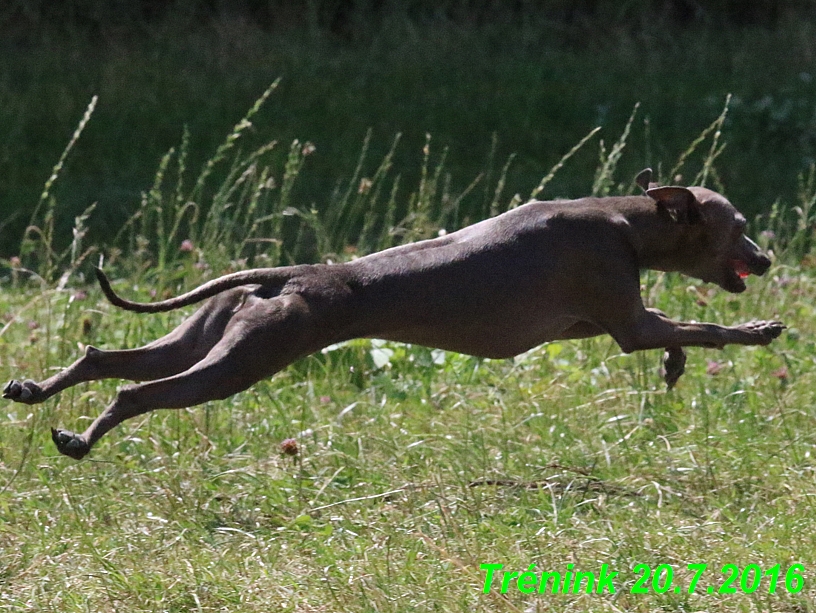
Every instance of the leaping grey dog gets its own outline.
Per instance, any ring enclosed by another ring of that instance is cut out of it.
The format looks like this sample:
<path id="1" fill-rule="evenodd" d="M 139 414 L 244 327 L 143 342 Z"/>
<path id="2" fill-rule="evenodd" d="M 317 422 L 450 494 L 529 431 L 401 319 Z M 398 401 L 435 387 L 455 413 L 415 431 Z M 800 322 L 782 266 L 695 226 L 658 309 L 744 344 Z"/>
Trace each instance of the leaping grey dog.
<path id="1" fill-rule="evenodd" d="M 88 346 L 84 356 L 66 369 L 42 382 L 11 380 L 4 388 L 3 397 L 27 404 L 38 403 L 77 383 L 113 377 L 146 383 L 124 386 L 104 412 L 81 434 L 52 429 L 53 440 L 61 453 L 80 460 L 103 435 L 126 419 L 161 408 L 183 408 L 231 396 L 328 345 L 359 337 L 376 337 L 490 358 L 509 358 L 548 341 L 610 335 L 624 352 L 665 348 L 666 381 L 670 388 L 684 371 L 686 345 L 719 348 L 727 344 L 766 345 L 786 328 L 778 321 L 755 321 L 730 327 L 707 323 L 680 323 L 641 303 L 639 270 L 677 271 L 736 293 L 744 292 L 748 274 L 764 275 L 772 263 L 744 233 L 746 220 L 722 195 L 702 187 L 656 186 L 648 168 L 635 179 L 646 195 L 533 202 L 441 237 L 397 247 L 337 265 L 302 265 L 249 270 L 220 277 L 176 298 L 148 304 L 130 302 L 114 293 L 104 273 L 96 271 L 103 292 L 113 305 L 143 314 L 167 311 L 211 299 L 170 334 L 141 348 L 109 352 Z"/>

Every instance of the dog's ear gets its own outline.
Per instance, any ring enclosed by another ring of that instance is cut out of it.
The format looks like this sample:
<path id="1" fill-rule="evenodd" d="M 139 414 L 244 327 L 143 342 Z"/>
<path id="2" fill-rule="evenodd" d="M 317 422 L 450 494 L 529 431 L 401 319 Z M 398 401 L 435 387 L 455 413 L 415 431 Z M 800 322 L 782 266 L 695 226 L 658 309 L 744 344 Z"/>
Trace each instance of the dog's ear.
<path id="1" fill-rule="evenodd" d="M 653 187 L 646 190 L 646 194 L 655 201 L 659 209 L 665 210 L 676 222 L 686 224 L 695 224 L 701 221 L 702 217 L 699 208 L 699 204 L 692 192 L 685 187 L 669 186 Z"/>
<path id="2" fill-rule="evenodd" d="M 639 173 L 635 178 L 635 182 L 645 193 L 650 189 L 658 187 L 657 183 L 652 181 L 652 177 L 653 173 L 651 168 L 646 168 Z"/>
<path id="3" fill-rule="evenodd" d="M 635 183 L 645 192 L 651 187 L 650 184 L 652 176 L 652 168 L 646 168 L 638 173 L 635 179 Z"/>

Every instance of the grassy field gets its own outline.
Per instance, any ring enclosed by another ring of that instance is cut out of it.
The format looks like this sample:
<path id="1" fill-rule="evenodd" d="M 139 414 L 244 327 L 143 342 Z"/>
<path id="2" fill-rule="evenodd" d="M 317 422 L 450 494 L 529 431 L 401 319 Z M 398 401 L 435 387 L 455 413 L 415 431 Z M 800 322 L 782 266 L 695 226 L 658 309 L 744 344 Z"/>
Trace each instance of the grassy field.
<path id="1" fill-rule="evenodd" d="M 5 404 L 0 438 L 0 610 L 13 611 L 656 611 L 809 611 L 816 608 L 816 429 L 813 412 L 816 278 L 810 244 L 816 189 L 813 170 L 801 178 L 797 227 L 784 227 L 777 211 L 751 230 L 775 258 L 771 272 L 738 297 L 677 275 L 644 274 L 644 300 L 676 317 L 725 323 L 778 317 L 790 328 L 768 348 L 692 349 L 687 373 L 673 392 L 666 392 L 658 372 L 660 351 L 624 356 L 609 338 L 547 344 L 513 360 L 492 361 L 378 341 L 354 341 L 312 357 L 228 400 L 182 411 L 163 411 L 123 424 L 80 463 L 59 456 L 49 440 L 49 426 L 79 427 L 101 411 L 115 392 L 116 381 L 81 385 L 37 407 Z M 281 261 L 307 247 L 332 260 L 454 228 L 466 221 L 460 207 L 466 193 L 446 186 L 438 151 L 429 145 L 409 184 L 388 157 L 343 179 L 329 208 L 316 212 L 291 200 L 311 145 L 297 141 L 281 156 L 241 146 L 249 123 L 262 107 L 262 99 L 222 142 L 199 175 L 187 170 L 185 144 L 167 154 L 133 217 L 121 227 L 119 251 L 108 249 L 105 264 L 121 292 L 144 299 L 171 294 L 229 269 Z M 85 276 L 99 255 L 85 234 L 96 210 L 76 219 L 65 250 L 56 248 L 54 219 L 62 213 L 53 186 L 71 179 L 57 166 L 9 275 L 0 287 L 0 379 L 44 376 L 78 357 L 87 343 L 106 348 L 138 346 L 163 334 L 186 315 L 136 316 L 112 309 Z M 617 571 L 616 593 L 522 594 L 513 580 L 503 595 L 500 580 L 485 594 L 485 564 L 501 564 L 508 571 Z M 607 142 L 606 154 L 583 193 L 616 193 L 633 189 L 625 162 L 630 153 L 624 130 Z M 677 173 L 711 179 L 725 113 L 681 155 Z M 767 575 L 755 592 L 721 593 L 727 564 L 780 572 L 774 595 Z M 638 564 L 672 566 L 675 581 L 666 592 L 632 593 Z M 484 215 L 512 205 L 499 171 L 487 182 Z M 694 574 L 687 564 L 708 564 L 694 595 L 686 592 Z M 280 443 L 292 437 L 298 446 L 297 456 L 283 454 Z M 786 573 L 802 563 L 803 586 Z"/>

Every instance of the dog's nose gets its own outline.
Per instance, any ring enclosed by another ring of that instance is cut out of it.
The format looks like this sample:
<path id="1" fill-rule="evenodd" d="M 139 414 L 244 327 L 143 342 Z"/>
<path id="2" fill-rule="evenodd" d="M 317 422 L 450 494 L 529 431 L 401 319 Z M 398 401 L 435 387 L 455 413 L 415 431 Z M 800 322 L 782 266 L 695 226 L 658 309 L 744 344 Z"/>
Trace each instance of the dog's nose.
<path id="1" fill-rule="evenodd" d="M 763 253 L 756 243 L 746 236 L 742 236 L 743 246 L 746 256 L 745 261 L 748 266 L 749 271 L 753 274 L 761 276 L 771 267 L 771 261 L 767 255 Z"/>
<path id="2" fill-rule="evenodd" d="M 754 256 L 753 261 L 749 262 L 749 268 L 751 273 L 761 276 L 767 272 L 771 265 L 771 260 L 764 253 L 760 252 Z"/>

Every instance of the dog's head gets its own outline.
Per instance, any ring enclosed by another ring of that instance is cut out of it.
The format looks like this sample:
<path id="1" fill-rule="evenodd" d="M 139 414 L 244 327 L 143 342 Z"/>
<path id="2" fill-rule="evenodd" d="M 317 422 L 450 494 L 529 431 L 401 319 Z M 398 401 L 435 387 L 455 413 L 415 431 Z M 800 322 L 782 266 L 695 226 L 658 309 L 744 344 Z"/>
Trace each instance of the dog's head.
<path id="1" fill-rule="evenodd" d="M 702 187 L 659 186 L 651 182 L 651 172 L 644 171 L 638 177 L 637 182 L 662 212 L 670 217 L 673 223 L 678 224 L 682 238 L 676 249 L 673 263 L 678 271 L 706 282 L 713 282 L 731 293 L 740 293 L 746 289 L 744 279 L 751 274 L 762 275 L 770 268 L 771 261 L 744 232 L 747 223 L 745 217 L 721 194 Z"/>

